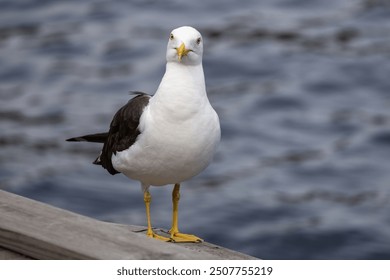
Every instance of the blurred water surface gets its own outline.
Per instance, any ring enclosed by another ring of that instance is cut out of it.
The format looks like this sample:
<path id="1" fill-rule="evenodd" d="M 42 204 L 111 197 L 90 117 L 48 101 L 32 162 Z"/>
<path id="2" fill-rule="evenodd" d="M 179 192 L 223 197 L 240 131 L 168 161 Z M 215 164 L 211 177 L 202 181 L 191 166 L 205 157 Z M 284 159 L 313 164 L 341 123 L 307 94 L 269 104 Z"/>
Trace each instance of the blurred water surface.
<path id="1" fill-rule="evenodd" d="M 180 215 L 182 230 L 202 236 L 205 240 L 265 259 L 390 259 L 390 2 L 383 0 L 341 0 L 191 1 L 118 1 L 0 0 L 0 176 L 2 189 L 99 219 L 128 224 L 145 224 L 144 206 L 139 184 L 120 175 L 113 177 L 100 167 L 91 164 L 99 152 L 100 144 L 66 143 L 66 138 L 86 133 L 106 130 L 115 111 L 130 98 L 128 90 L 138 90 L 154 93 L 164 72 L 166 44 L 170 30 L 181 25 L 192 25 L 202 32 L 205 43 L 204 66 L 209 96 L 220 117 L 223 134 L 220 147 L 212 165 L 200 175 L 183 184 Z M 171 221 L 170 187 L 153 188 L 152 218 L 154 226 L 168 228 Z"/>

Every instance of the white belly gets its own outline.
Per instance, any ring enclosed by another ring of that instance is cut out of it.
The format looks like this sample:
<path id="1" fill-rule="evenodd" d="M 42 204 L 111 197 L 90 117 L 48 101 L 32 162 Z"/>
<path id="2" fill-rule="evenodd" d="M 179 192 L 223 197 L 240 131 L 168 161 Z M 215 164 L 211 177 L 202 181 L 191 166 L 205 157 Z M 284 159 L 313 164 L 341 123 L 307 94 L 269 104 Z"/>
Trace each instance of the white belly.
<path id="1" fill-rule="evenodd" d="M 136 142 L 129 149 L 119 152 L 112 156 L 112 162 L 115 169 L 121 172 L 128 177 L 140 181 L 144 184 L 158 186 L 179 183 L 188 179 L 198 174 L 208 166 L 212 159 L 220 139 L 220 129 L 218 117 L 210 105 L 203 111 L 198 113 L 183 121 L 164 120 L 155 116 L 151 116 L 147 111 L 141 119 L 141 133 Z"/>

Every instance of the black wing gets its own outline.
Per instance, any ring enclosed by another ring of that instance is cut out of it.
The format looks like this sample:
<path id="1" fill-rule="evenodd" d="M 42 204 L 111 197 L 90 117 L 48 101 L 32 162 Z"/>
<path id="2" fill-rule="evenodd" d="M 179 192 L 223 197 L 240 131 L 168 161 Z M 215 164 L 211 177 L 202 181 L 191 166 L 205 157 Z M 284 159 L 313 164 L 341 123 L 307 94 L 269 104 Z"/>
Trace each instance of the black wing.
<path id="1" fill-rule="evenodd" d="M 108 136 L 108 132 L 104 132 L 106 133 L 99 133 L 87 135 L 71 138 L 70 138 L 65 141 L 76 142 L 90 142 L 101 143 L 105 143 Z"/>
<path id="2" fill-rule="evenodd" d="M 112 175 L 119 173 L 121 173 L 114 169 L 111 159 L 112 155 L 119 151 L 123 151 L 133 145 L 140 132 L 138 129 L 140 117 L 148 103 L 151 96 L 142 93 L 132 99 L 116 113 L 110 125 L 109 131 L 103 147 L 101 155 L 95 160 L 94 164 L 100 164 Z"/>

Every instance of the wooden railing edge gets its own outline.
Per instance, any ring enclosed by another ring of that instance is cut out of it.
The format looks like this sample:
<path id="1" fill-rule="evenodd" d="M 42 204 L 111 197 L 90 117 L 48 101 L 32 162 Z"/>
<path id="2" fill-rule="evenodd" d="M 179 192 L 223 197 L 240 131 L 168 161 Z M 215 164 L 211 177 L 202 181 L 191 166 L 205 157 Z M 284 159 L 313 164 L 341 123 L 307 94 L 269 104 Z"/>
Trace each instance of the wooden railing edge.
<path id="1" fill-rule="evenodd" d="M 100 221 L 89 217 L 84 216 L 37 201 L 4 191 L 0 190 L 0 246 L 3 250 L 4 256 L 37 259 L 159 259 L 256 259 L 253 257 L 206 242 L 193 244 L 183 244 L 163 242 L 146 237 L 144 233 L 139 231 L 139 226 L 124 225 Z"/>

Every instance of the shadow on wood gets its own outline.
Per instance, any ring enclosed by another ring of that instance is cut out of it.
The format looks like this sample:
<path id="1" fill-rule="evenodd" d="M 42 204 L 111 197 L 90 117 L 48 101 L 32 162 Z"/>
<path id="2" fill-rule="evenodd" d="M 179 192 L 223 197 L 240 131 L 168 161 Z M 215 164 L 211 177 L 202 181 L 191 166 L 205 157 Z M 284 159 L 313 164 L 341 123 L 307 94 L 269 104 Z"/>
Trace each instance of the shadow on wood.
<path id="1" fill-rule="evenodd" d="M 200 243 L 168 243 L 148 238 L 143 231 L 144 227 L 123 225 L 103 222 L 13 194 L 0 190 L 0 259 L 114 259 L 254 259 L 253 257 L 223 248 L 206 242 Z"/>

